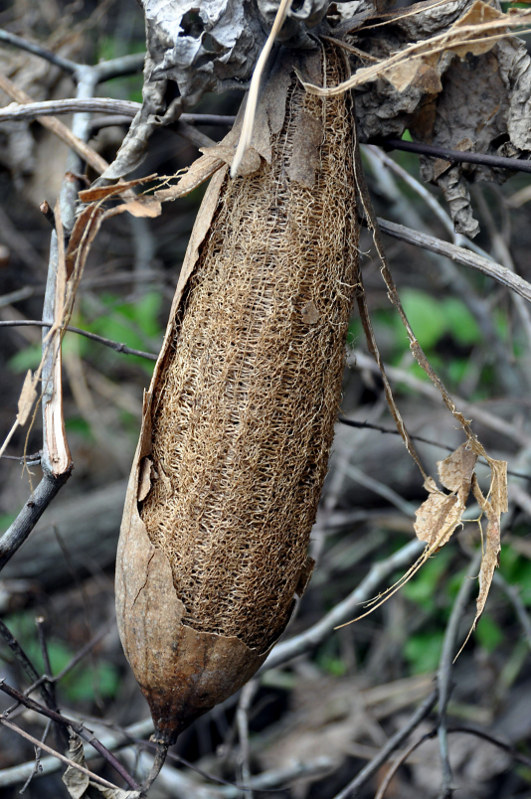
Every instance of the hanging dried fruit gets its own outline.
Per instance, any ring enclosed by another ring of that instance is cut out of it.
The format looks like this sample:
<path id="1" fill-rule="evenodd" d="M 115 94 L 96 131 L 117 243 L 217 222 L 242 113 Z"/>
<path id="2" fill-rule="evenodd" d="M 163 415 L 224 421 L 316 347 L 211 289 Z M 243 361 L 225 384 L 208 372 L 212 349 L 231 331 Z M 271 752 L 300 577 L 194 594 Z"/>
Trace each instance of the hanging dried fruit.
<path id="1" fill-rule="evenodd" d="M 346 333 L 357 274 L 359 224 L 356 215 L 353 118 L 348 94 L 324 99 L 304 93 L 294 67 L 309 80 L 335 84 L 345 78 L 348 69 L 341 53 L 329 47 L 321 53 L 281 56 L 262 93 L 251 147 L 235 180 L 224 166 L 211 181 L 194 227 L 173 304 L 165 339 L 145 401 L 141 434 L 130 479 L 118 551 L 116 585 L 118 625 L 124 649 L 152 712 L 158 739 L 167 744 L 194 719 L 236 691 L 258 669 L 289 620 L 295 595 L 302 592 L 313 567 L 306 552 L 326 469 L 341 392 Z M 236 134 L 231 135 L 210 154 L 230 162 Z"/>

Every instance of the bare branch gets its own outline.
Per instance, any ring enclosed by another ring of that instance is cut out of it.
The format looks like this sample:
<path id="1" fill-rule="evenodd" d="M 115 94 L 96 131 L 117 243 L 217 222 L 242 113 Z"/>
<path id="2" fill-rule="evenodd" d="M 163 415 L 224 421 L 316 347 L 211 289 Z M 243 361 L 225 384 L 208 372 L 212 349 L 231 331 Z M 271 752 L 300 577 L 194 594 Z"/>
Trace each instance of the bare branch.
<path id="1" fill-rule="evenodd" d="M 349 799 L 357 796 L 359 790 L 378 770 L 386 761 L 391 753 L 397 749 L 408 737 L 411 733 L 429 714 L 437 702 L 438 694 L 435 689 L 412 715 L 406 724 L 394 735 L 390 738 L 386 744 L 380 751 L 358 774 L 345 788 L 336 795 L 333 799 Z"/>
<path id="2" fill-rule="evenodd" d="M 153 721 L 149 718 L 137 723 L 123 731 L 101 736 L 101 741 L 108 750 L 115 749 L 131 744 L 131 739 L 141 736 L 149 735 L 153 728 Z M 0 788 L 18 784 L 32 773 L 34 768 L 34 760 L 11 767 L 0 770 Z M 56 772 L 61 768 L 61 760 L 57 759 L 55 751 L 52 756 L 42 759 L 38 776 L 42 776 Z M 87 760 L 94 757 L 94 750 L 86 743 L 84 749 L 84 755 Z"/>
<path id="3" fill-rule="evenodd" d="M 262 671 L 275 668 L 284 663 L 313 649 L 333 633 L 335 627 L 349 620 L 360 604 L 371 598 L 380 583 L 396 570 L 405 566 L 415 559 L 424 548 L 424 544 L 415 538 L 388 558 L 373 565 L 367 576 L 357 588 L 314 625 L 302 633 L 278 644 L 273 650 L 262 667 Z"/>
<path id="4" fill-rule="evenodd" d="M 344 425 L 360 429 L 370 429 L 385 434 L 400 436 L 399 431 L 368 422 L 349 419 L 339 415 L 338 422 Z M 449 452 L 453 452 L 455 448 L 436 441 L 431 439 L 416 435 L 411 435 L 411 439 L 418 442 L 443 449 Z M 529 480 L 529 474 L 508 469 L 507 474 L 525 480 Z M 484 459 L 480 458 L 483 463 Z M 0 321 L 0 326 L 3 324 Z"/>
<path id="5" fill-rule="evenodd" d="M 34 119 L 39 116 L 45 116 L 84 112 L 124 116 L 130 121 L 141 108 L 141 103 L 109 97 L 73 98 L 68 98 L 30 102 L 22 104 L 15 102 L 0 108 L 0 122 Z M 230 115 L 199 113 L 183 113 L 179 119 L 187 124 L 231 127 L 236 117 Z"/>
<path id="6" fill-rule="evenodd" d="M 44 117 L 37 117 L 37 120 L 45 127 L 49 129 L 77 153 L 99 174 L 105 170 L 108 165 L 106 161 L 83 141 L 80 137 L 76 136 L 72 131 L 57 119 Z M 32 102 L 32 99 L 7 78 L 0 74 L 0 89 L 19 103 L 23 104 Z"/>
<path id="7" fill-rule="evenodd" d="M 0 29 L 0 42 L 6 43 L 36 55 L 61 69 L 69 74 L 74 75 L 78 67 L 78 64 L 51 51 L 40 44 L 31 42 L 4 29 Z"/>
<path id="8" fill-rule="evenodd" d="M 79 73 L 85 66 L 57 54 L 40 44 L 31 42 L 4 29 L 0 29 L 0 41 L 31 53 L 62 69 L 76 79 Z M 89 67 L 97 77 L 98 83 L 123 75 L 134 74 L 142 69 L 144 61 L 144 53 L 137 53 L 102 62 L 96 65 Z"/>
<path id="9" fill-rule="evenodd" d="M 456 403 L 463 408 L 464 412 L 474 418 L 476 422 L 505 435 L 515 442 L 520 446 L 531 446 L 531 440 L 524 430 L 477 405 L 453 395 Z M 386 366 L 386 370 L 390 378 L 397 382 L 402 383 L 418 392 L 419 395 L 426 397 L 439 404 L 441 399 L 439 392 L 427 382 L 416 377 L 402 368 Z M 357 350 L 347 354 L 347 363 L 351 368 L 364 369 L 379 375 L 378 366 L 373 359 L 361 351 Z"/>
<path id="10" fill-rule="evenodd" d="M 55 476 L 45 472 L 40 482 L 12 524 L 0 539 L 0 571 L 28 537 L 49 504 L 67 480 L 70 473 L 68 472 L 61 475 Z"/>
<path id="11" fill-rule="evenodd" d="M 111 349 L 116 352 L 145 358 L 151 360 L 157 360 L 157 354 L 131 348 L 123 343 L 114 341 L 94 333 L 72 326 L 61 326 L 61 330 L 74 333 L 85 337 Z M 48 324 L 39 320 L 0 320 L 0 327 L 13 327 L 30 326 L 48 328 Z"/>
<path id="12" fill-rule="evenodd" d="M 378 224 L 382 232 L 394 237 L 447 257 L 453 261 L 474 268 L 522 296 L 527 301 L 531 302 L 531 284 L 519 275 L 492 260 L 459 246 L 405 226 L 379 217 Z"/>
<path id="13" fill-rule="evenodd" d="M 384 148 L 396 149 L 442 159 L 457 163 L 470 163 L 486 165 L 491 167 L 516 171 L 531 172 L 531 161 L 526 161 L 513 158 L 490 155 L 485 153 L 457 151 L 442 147 L 418 142 L 410 142 L 399 139 L 390 138 L 379 142 L 372 142 Z"/>
<path id="14" fill-rule="evenodd" d="M 61 762 L 84 773 L 97 783 L 109 788 L 116 790 L 117 787 L 103 778 L 80 765 L 48 746 L 42 741 L 40 741 L 27 732 L 3 717 L 0 717 L 0 724 L 11 730 L 32 743 L 37 750 L 42 749 L 51 754 Z"/>
<path id="15" fill-rule="evenodd" d="M 45 707 L 41 704 L 17 691 L 2 680 L 0 682 L 0 690 L 16 700 L 16 701 L 41 715 L 51 719 L 64 727 L 70 727 L 80 737 L 92 746 L 117 772 L 133 790 L 139 790 L 140 787 L 128 772 L 110 751 L 82 724 L 57 712 Z"/>
<path id="16" fill-rule="evenodd" d="M 442 769 L 442 783 L 440 795 L 440 799 L 448 799 L 452 794 L 452 772 L 449 760 L 447 734 L 447 707 L 451 691 L 451 675 L 459 626 L 471 594 L 474 583 L 473 578 L 478 572 L 483 552 L 480 550 L 471 561 L 454 603 L 446 629 L 437 674 L 437 680 L 439 703 L 438 735 Z"/>
<path id="17" fill-rule="evenodd" d="M 30 120 L 40 116 L 60 115 L 75 112 L 85 112 L 123 115 L 132 118 L 142 105 L 136 102 L 111 98 L 103 98 L 97 97 L 85 99 L 71 98 L 24 103 L 26 104 L 12 103 L 0 109 L 0 122 L 23 120 Z"/>

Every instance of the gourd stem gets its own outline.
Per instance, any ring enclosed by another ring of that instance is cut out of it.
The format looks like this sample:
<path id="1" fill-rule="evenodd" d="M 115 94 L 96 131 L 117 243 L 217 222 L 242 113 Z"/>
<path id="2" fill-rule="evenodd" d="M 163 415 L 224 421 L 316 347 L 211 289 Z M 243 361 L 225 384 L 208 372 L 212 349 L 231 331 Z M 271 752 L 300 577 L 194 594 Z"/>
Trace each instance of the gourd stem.
<path id="1" fill-rule="evenodd" d="M 145 795 L 159 774 L 165 762 L 168 749 L 168 743 L 163 741 L 158 740 L 153 763 L 149 774 L 143 786 L 142 794 Z"/>

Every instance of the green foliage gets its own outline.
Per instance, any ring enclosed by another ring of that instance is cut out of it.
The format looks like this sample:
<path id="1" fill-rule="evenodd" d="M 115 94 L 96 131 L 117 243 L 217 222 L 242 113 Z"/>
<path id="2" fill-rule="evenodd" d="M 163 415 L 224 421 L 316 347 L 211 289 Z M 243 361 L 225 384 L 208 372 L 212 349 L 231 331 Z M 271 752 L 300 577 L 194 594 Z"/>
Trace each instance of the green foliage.
<path id="1" fill-rule="evenodd" d="M 441 300 L 422 291 L 414 289 L 406 289 L 400 294 L 403 306 L 412 328 L 424 348 L 428 350 L 434 347 L 447 330 L 447 324 Z"/>
<path id="2" fill-rule="evenodd" d="M 92 702 L 101 697 L 114 697 L 119 685 L 119 672 L 111 663 L 101 660 L 92 660 L 88 656 L 76 665 L 62 677 L 58 684 L 58 689 L 69 702 L 85 701 Z M 39 673 L 46 673 L 41 650 L 37 640 L 33 615 L 28 612 L 13 615 L 7 622 L 9 628 L 19 642 Z M 46 642 L 53 676 L 59 674 L 72 660 L 76 653 L 62 641 L 52 636 Z M 3 650 L 0 656 L 3 660 L 13 661 L 13 654 L 8 650 Z"/>
<path id="3" fill-rule="evenodd" d="M 477 640 L 483 649 L 490 653 L 495 651 L 504 639 L 504 635 L 499 625 L 488 613 L 484 613 L 477 623 L 475 634 Z"/>
<path id="4" fill-rule="evenodd" d="M 144 295 L 129 302 L 125 302 L 118 296 L 109 292 L 102 294 L 100 300 L 109 311 L 92 321 L 82 302 L 81 308 L 72 321 L 72 325 L 88 330 L 111 340 L 123 343 L 132 348 L 143 350 L 153 350 L 155 346 L 154 342 L 159 342 L 163 332 L 159 319 L 162 300 L 160 294 L 155 291 L 148 291 Z M 29 345 L 18 352 L 8 361 L 8 366 L 13 373 L 24 373 L 29 369 L 35 370 L 39 365 L 42 353 L 40 343 Z M 66 332 L 62 345 L 64 354 L 74 350 L 81 358 L 94 356 L 100 359 L 103 345 L 76 334 Z M 139 364 L 150 376 L 153 368 L 153 363 L 137 356 L 127 356 L 128 360 Z"/>
<path id="5" fill-rule="evenodd" d="M 318 663 L 321 669 L 328 674 L 334 677 L 344 677 L 347 671 L 344 661 L 340 658 L 331 656 L 325 654 L 318 659 Z"/>
<path id="6" fill-rule="evenodd" d="M 520 598 L 526 607 L 531 607 L 531 561 L 522 555 L 513 547 L 509 545 L 502 545 L 500 557 L 500 571 L 510 585 L 518 586 Z"/>
<path id="7" fill-rule="evenodd" d="M 16 374 L 27 372 L 28 369 L 35 370 L 38 366 L 40 362 L 42 352 L 40 344 L 32 344 L 22 349 L 9 359 L 8 366 L 11 371 Z"/>
<path id="8" fill-rule="evenodd" d="M 108 311 L 89 321 L 86 317 L 83 303 L 76 321 L 77 325 L 104 337 L 124 344 L 131 348 L 147 351 L 154 351 L 162 336 L 163 331 L 159 321 L 159 317 L 162 301 L 160 294 L 155 291 L 150 291 L 130 302 L 124 302 L 121 297 L 109 292 L 103 293 L 99 299 Z M 81 356 L 86 357 L 94 356 L 101 358 L 102 345 L 83 338 Z M 136 363 L 150 376 L 153 369 L 153 362 L 139 356 L 129 356 L 117 355 L 119 359 L 127 358 L 127 363 Z"/>
<path id="9" fill-rule="evenodd" d="M 141 72 L 137 75 L 114 78 L 106 82 L 106 86 L 109 87 L 109 95 L 115 97 L 137 102 L 142 102 L 142 95 L 143 77 Z M 119 37 L 108 35 L 103 35 L 98 38 L 97 61 L 105 61 L 114 59 L 124 55 L 123 48 L 123 43 Z M 127 49 L 128 54 L 142 53 L 145 49 L 145 42 L 139 41 L 137 42 L 129 42 Z"/>
<path id="10" fill-rule="evenodd" d="M 462 300 L 454 296 L 438 297 L 423 290 L 408 287 L 400 290 L 400 297 L 408 320 L 431 365 L 447 384 L 450 389 L 455 389 L 469 376 L 470 370 L 475 368 L 475 360 L 469 356 L 468 350 L 482 343 L 481 331 L 474 317 Z M 408 369 L 414 376 L 424 380 L 429 379 L 421 368 L 409 358 L 410 346 L 404 327 L 394 307 L 371 310 L 371 317 L 377 340 L 384 359 L 390 364 L 404 367 L 404 361 L 408 362 Z M 470 396 L 471 400 L 482 397 L 485 391 L 490 389 L 495 376 L 486 365 L 482 370 L 476 394 Z M 349 346 L 356 346 L 365 339 L 361 323 L 355 316 L 349 326 L 347 341 Z M 495 320 L 503 340 L 507 340 L 507 320 L 501 313 Z M 406 394 L 409 389 L 402 387 Z"/>
<path id="11" fill-rule="evenodd" d="M 410 667 L 411 672 L 415 674 L 419 674 L 433 671 L 437 668 L 441 652 L 444 635 L 443 631 L 439 629 L 440 630 L 428 631 L 410 636 L 406 642 L 403 650 L 403 654 Z"/>
<path id="12" fill-rule="evenodd" d="M 404 586 L 402 590 L 403 596 L 410 601 L 418 605 L 426 612 L 431 612 L 437 608 L 440 604 L 439 597 L 439 586 L 444 580 L 451 559 L 454 555 L 450 549 L 444 549 L 439 552 L 426 563 L 417 575 Z"/>
<path id="13" fill-rule="evenodd" d="M 414 332 L 424 349 L 428 351 L 434 347 L 440 341 L 444 335 L 449 335 L 457 342 L 464 345 L 472 345 L 481 342 L 481 333 L 474 318 L 463 301 L 455 297 L 438 298 L 420 290 L 408 288 L 401 291 L 401 298 L 403 306 Z"/>
<path id="14" fill-rule="evenodd" d="M 67 434 L 75 434 L 87 441 L 95 441 L 90 425 L 86 420 L 79 416 L 70 416 L 65 419 L 65 426 Z"/>
<path id="15" fill-rule="evenodd" d="M 345 675 L 347 671 L 347 667 L 340 654 L 338 644 L 338 639 L 334 637 L 325 641 L 318 649 L 316 655 L 316 663 L 322 671 L 334 677 L 341 677 Z"/>
<path id="16" fill-rule="evenodd" d="M 15 513 L 0 513 L 0 529 L 4 530 L 8 528 L 12 523 L 15 519 L 17 514 Z"/>

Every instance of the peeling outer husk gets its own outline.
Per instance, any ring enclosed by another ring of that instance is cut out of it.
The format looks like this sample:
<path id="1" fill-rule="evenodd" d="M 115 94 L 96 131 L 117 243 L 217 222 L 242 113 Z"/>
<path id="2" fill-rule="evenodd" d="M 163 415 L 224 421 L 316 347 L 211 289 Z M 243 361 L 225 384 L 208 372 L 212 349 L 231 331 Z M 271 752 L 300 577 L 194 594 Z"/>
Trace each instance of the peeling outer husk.
<path id="1" fill-rule="evenodd" d="M 354 135 L 352 110 L 348 95 L 325 99 L 304 94 L 293 67 L 310 80 L 340 82 L 348 72 L 342 53 L 328 48 L 323 53 L 281 54 L 260 100 L 253 138 L 239 177 L 232 181 L 225 166 L 213 176 L 196 220 L 174 298 L 164 342 L 144 404 L 142 429 L 129 483 L 117 557 L 116 590 L 118 626 L 125 653 L 151 709 L 159 741 L 170 743 L 191 721 L 236 691 L 258 669 L 289 620 L 295 595 L 303 592 L 313 565 L 306 552 L 325 473 L 341 392 L 346 334 L 357 274 L 359 225 L 355 212 Z M 236 130 L 207 155 L 230 163 L 237 138 Z"/>
<path id="2" fill-rule="evenodd" d="M 116 159 L 104 173 L 103 180 L 115 180 L 129 173 L 140 164 L 143 159 L 148 139 L 156 128 L 170 124 L 183 112 L 196 106 L 205 92 L 219 92 L 229 89 L 244 88 L 250 79 L 259 54 L 265 42 L 278 6 L 276 0 L 189 0 L 140 0 L 145 16 L 147 53 L 145 62 L 142 107 L 133 121 Z M 329 0 L 304 0 L 297 10 L 289 11 L 279 39 L 292 47 L 315 48 L 316 44 L 308 35 L 308 30 L 313 29 L 325 14 L 329 4 Z M 177 84 L 179 94 L 168 106 L 166 99 L 170 82 Z"/>

